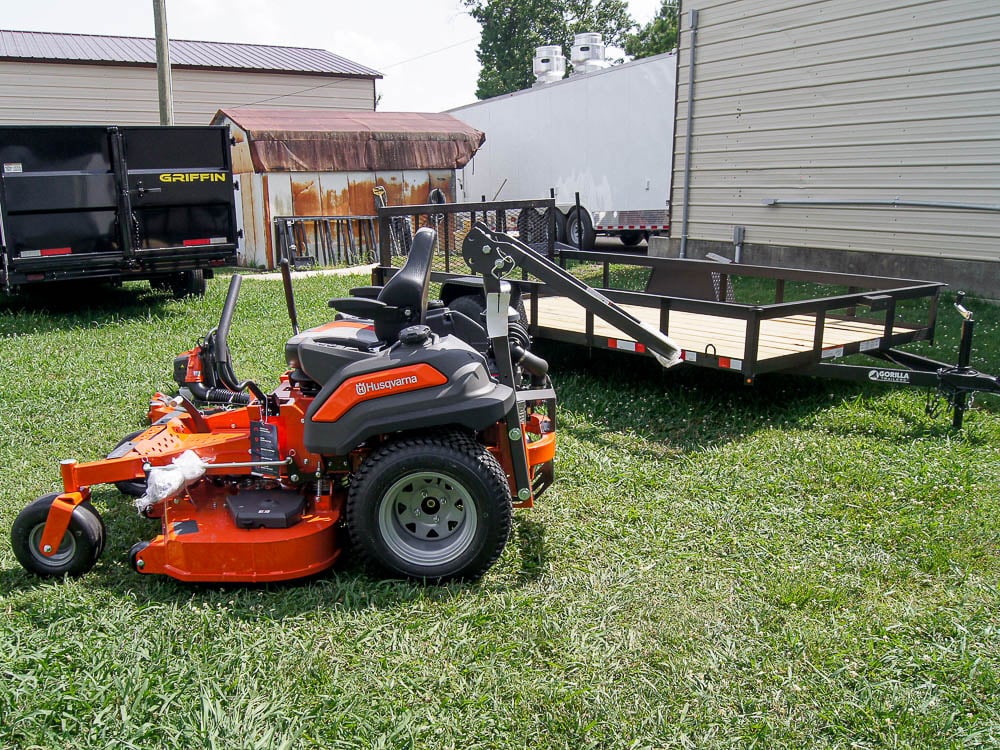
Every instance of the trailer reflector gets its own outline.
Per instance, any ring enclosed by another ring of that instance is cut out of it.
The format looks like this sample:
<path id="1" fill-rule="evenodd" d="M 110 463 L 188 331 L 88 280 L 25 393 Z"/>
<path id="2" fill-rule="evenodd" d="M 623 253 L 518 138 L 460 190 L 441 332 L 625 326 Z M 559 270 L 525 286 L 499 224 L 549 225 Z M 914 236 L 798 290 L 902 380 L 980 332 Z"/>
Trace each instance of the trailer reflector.
<path id="1" fill-rule="evenodd" d="M 25 258 L 47 257 L 67 255 L 72 253 L 71 247 L 61 247 L 59 248 L 51 248 L 32 250 L 24 250 L 20 251 L 20 257 Z"/>
<path id="2" fill-rule="evenodd" d="M 210 238 L 203 238 L 184 240 L 182 245 L 187 247 L 220 244 L 225 244 L 227 240 L 225 237 L 212 237 Z"/>
<path id="3" fill-rule="evenodd" d="M 608 341 L 608 347 L 615 350 L 628 351 L 639 353 L 645 353 L 646 349 L 645 345 L 633 341 L 609 338 Z"/>

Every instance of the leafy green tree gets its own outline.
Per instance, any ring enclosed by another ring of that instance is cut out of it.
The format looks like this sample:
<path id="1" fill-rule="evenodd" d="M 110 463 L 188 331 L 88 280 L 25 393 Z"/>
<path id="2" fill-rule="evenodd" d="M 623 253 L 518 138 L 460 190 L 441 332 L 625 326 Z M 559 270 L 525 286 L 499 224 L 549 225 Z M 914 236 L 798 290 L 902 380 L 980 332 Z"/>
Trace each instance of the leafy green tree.
<path id="1" fill-rule="evenodd" d="M 677 46 L 678 32 L 678 3 L 674 0 L 663 0 L 661 7 L 651 21 L 638 29 L 636 33 L 627 35 L 624 46 L 626 54 L 634 58 L 646 57 L 671 51 Z"/>
<path id="2" fill-rule="evenodd" d="M 568 59 L 575 33 L 600 32 L 605 44 L 622 48 L 635 25 L 624 0 L 462 0 L 470 14 L 482 26 L 482 35 L 477 54 L 481 67 L 476 94 L 480 100 L 530 87 L 533 83 L 532 62 L 535 48 L 544 45 L 560 45 Z"/>

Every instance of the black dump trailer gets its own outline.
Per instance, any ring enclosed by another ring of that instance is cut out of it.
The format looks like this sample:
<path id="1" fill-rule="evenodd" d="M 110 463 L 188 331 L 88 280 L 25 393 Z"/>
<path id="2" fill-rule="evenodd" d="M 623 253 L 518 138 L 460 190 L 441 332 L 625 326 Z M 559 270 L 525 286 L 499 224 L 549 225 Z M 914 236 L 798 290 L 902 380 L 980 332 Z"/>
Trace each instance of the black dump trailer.
<path id="1" fill-rule="evenodd" d="M 47 282 L 149 280 L 153 288 L 171 290 L 177 296 L 204 293 L 204 278 L 213 276 L 213 267 L 235 264 L 238 238 L 229 133 L 226 127 L 192 126 L 0 126 L 0 218 L 2 233 L 1 285 L 9 293 Z"/>

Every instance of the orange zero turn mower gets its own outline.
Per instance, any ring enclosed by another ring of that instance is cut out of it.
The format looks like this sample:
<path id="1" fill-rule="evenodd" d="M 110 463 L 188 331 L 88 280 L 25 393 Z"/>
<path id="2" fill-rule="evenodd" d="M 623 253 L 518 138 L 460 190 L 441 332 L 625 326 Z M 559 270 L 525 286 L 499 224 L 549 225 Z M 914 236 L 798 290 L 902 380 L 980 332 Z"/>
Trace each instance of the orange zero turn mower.
<path id="1" fill-rule="evenodd" d="M 173 363 L 179 395 L 155 394 L 149 410 L 150 427 L 123 440 L 107 458 L 87 463 L 62 461 L 62 491 L 38 498 L 21 512 L 11 528 L 14 553 L 25 568 L 41 576 L 83 575 L 94 566 L 104 547 L 105 527 L 90 500 L 93 485 L 110 482 L 136 498 L 141 514 L 159 522 L 159 534 L 130 548 L 130 562 L 135 571 L 193 582 L 257 582 L 295 579 L 328 569 L 347 545 L 385 575 L 435 582 L 480 577 L 499 557 L 510 534 L 512 507 L 531 506 L 553 479 L 556 398 L 543 360 L 532 354 L 526 324 L 510 303 L 511 287 L 497 270 L 507 266 L 478 229 L 470 233 L 462 252 L 482 277 L 482 316 L 465 301 L 453 309 L 427 299 L 435 237 L 432 229 L 419 230 L 405 264 L 383 287 L 363 287 L 329 304 L 339 312 L 331 323 L 299 333 L 289 275 L 284 265 L 286 298 L 295 334 L 284 346 L 288 369 L 270 394 L 235 377 L 226 340 L 242 278 L 234 274 L 218 328 Z"/>

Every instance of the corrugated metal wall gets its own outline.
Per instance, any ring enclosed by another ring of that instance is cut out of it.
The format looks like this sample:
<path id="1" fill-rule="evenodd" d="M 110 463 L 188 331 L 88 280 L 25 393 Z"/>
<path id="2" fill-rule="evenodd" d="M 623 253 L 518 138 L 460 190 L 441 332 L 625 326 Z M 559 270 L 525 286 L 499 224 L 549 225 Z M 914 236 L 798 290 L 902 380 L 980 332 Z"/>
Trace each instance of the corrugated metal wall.
<path id="1" fill-rule="evenodd" d="M 1000 260 L 1000 212 L 860 206 L 765 207 L 766 199 L 821 201 L 924 201 L 1000 205 L 1000 4 L 994 0 L 883 1 L 831 0 L 780 2 L 765 0 L 693 0 L 682 2 L 671 238 L 681 238 L 690 47 L 690 10 L 699 10 L 688 235 L 691 240 L 732 241 L 734 225 L 746 226 L 746 243 L 866 251 L 980 260 Z"/>
<path id="2" fill-rule="evenodd" d="M 130 66 L 10 62 L 0 62 L 0 124 L 158 124 L 156 69 Z M 173 73 L 174 114 L 176 124 L 208 124 L 219 108 L 256 105 L 270 107 L 374 110 L 375 102 L 373 79 L 309 75 L 180 69 L 174 68 Z"/>

